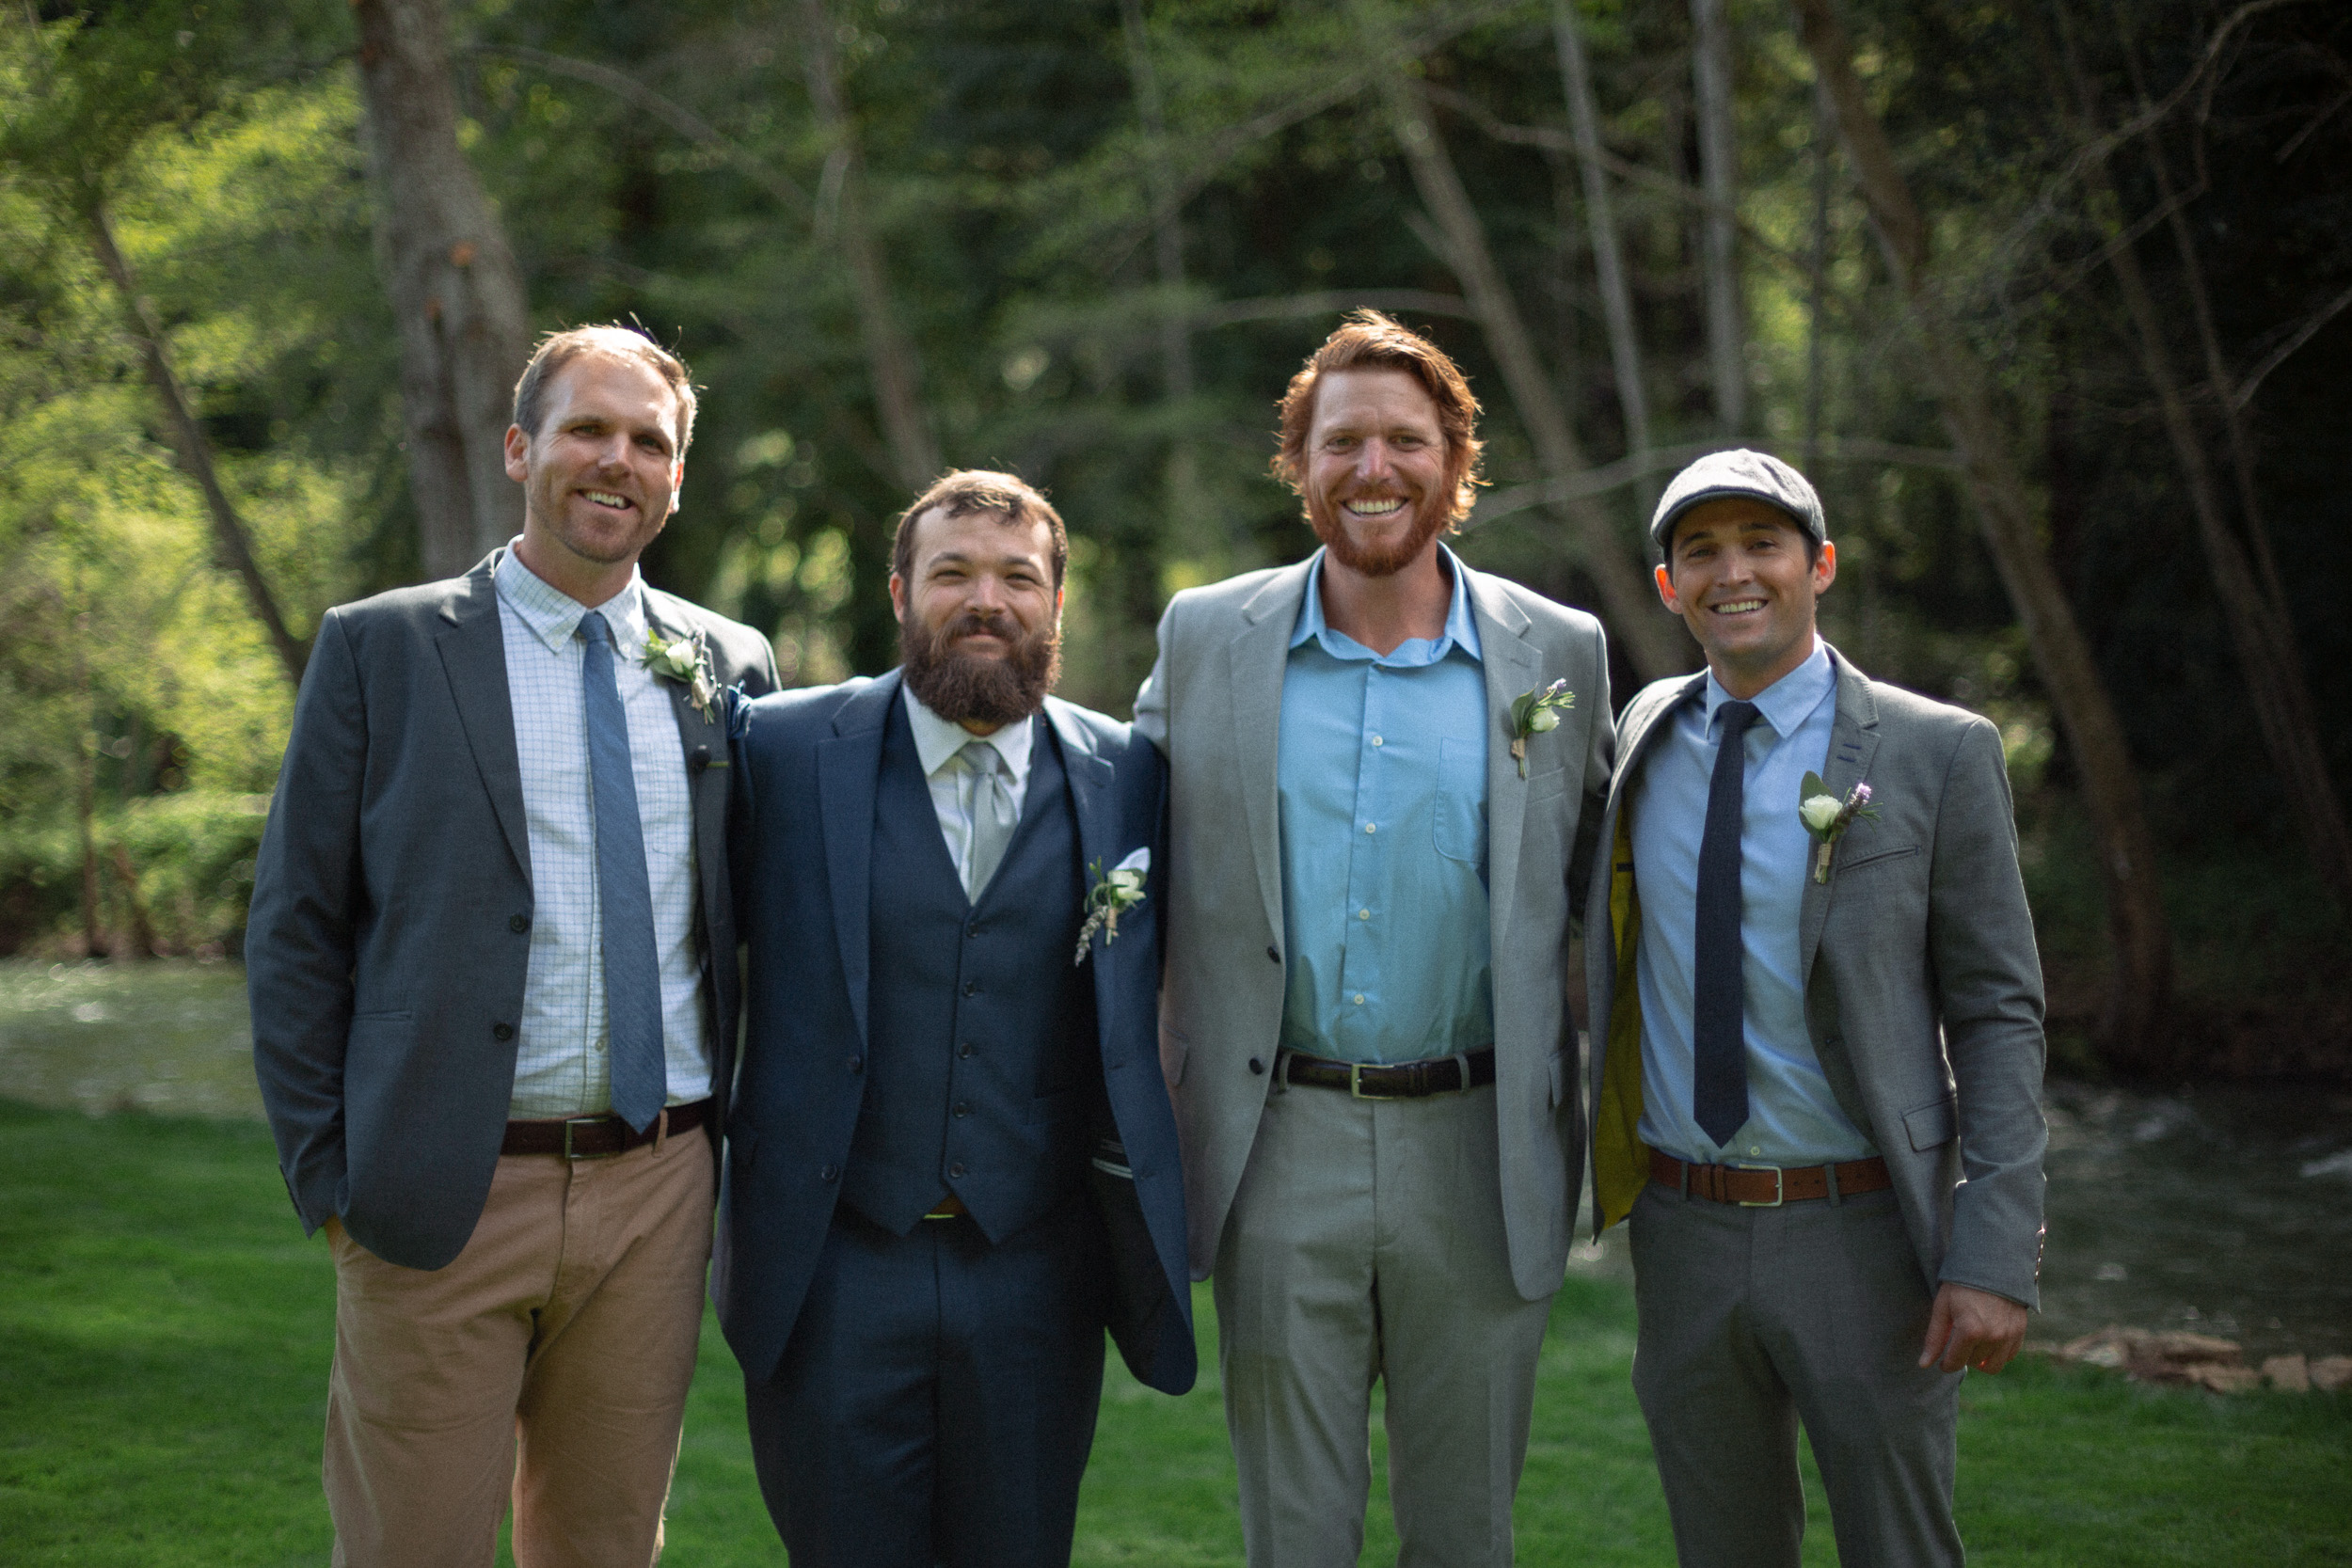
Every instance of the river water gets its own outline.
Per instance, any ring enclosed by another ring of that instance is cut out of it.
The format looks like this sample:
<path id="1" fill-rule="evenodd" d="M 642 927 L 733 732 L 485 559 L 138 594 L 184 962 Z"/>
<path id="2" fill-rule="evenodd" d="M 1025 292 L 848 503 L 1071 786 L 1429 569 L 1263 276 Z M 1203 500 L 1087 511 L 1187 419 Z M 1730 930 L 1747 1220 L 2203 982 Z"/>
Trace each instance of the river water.
<path id="1" fill-rule="evenodd" d="M 2240 1341 L 2251 1356 L 2297 1351 L 2315 1355 L 2352 1354 L 2352 1092 L 2301 1088 L 2203 1086 L 2165 1094 L 2054 1082 L 2044 1096 L 2050 1119 L 2048 1239 L 2036 1339 L 2062 1339 L 2111 1323 L 2205 1331 Z M 221 1117 L 259 1117 L 242 969 L 231 962 L 40 965 L 0 960 L 0 1095 L 48 1106 Z M 1623 1274 L 1623 1230 L 1578 1248 L 1578 1272 Z"/>

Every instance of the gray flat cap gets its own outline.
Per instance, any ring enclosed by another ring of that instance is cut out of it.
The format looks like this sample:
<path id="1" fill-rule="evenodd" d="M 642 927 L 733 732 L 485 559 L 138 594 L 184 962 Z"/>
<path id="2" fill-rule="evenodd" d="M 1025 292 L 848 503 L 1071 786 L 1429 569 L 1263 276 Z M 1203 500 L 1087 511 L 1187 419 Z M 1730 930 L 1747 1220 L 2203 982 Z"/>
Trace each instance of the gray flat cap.
<path id="1" fill-rule="evenodd" d="M 1811 483 L 1790 466 L 1767 454 L 1740 448 L 1707 454 L 1689 465 L 1676 476 L 1661 498 L 1650 527 L 1653 543 L 1664 552 L 1677 518 L 1693 507 L 1710 500 L 1743 497 L 1760 500 L 1781 511 L 1818 542 L 1826 542 L 1826 525 L 1821 504 Z"/>

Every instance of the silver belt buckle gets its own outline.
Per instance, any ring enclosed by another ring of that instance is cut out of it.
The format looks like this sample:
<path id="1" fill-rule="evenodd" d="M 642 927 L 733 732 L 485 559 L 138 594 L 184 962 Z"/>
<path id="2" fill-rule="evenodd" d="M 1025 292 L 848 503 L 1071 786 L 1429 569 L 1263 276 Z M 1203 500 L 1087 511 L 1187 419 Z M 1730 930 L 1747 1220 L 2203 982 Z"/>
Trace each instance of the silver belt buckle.
<path id="1" fill-rule="evenodd" d="M 1785 1200 L 1785 1172 L 1781 1166 L 1733 1163 L 1729 1168 L 1743 1170 L 1770 1170 L 1775 1175 L 1775 1196 L 1771 1201 L 1734 1200 L 1739 1207 L 1783 1207 Z"/>
<path id="2" fill-rule="evenodd" d="M 567 1160 L 589 1160 L 613 1157 L 619 1151 L 606 1152 L 575 1151 L 573 1147 L 574 1128 L 602 1125 L 612 1118 L 600 1116 L 565 1118 L 563 1156 Z"/>
<path id="3" fill-rule="evenodd" d="M 1352 1098 L 1364 1101 L 1384 1101 L 1396 1100 L 1403 1097 L 1390 1094 L 1369 1093 L 1362 1088 L 1362 1074 L 1366 1064 L 1349 1063 L 1349 1087 Z"/>

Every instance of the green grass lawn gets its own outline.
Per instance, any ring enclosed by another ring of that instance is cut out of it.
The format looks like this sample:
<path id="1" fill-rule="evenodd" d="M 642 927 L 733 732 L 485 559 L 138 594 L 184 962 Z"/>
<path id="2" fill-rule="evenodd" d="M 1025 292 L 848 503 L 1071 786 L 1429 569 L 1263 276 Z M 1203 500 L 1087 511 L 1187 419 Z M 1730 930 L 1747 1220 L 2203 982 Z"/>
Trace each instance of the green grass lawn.
<path id="1" fill-rule="evenodd" d="M 0 1563 L 141 1567 L 325 1562 L 331 1538 L 316 1476 L 332 1313 L 332 1271 L 323 1243 L 300 1238 L 261 1126 L 40 1111 L 0 1102 Z M 1963 1393 L 1961 1528 L 1979 1564 L 2318 1564 L 2352 1561 L 2352 1397 L 2256 1394 L 2233 1399 L 2137 1387 L 2103 1373 L 2028 1363 Z M 1531 1564 L 1658 1564 L 1671 1560 L 1662 1505 L 1627 1376 L 1632 1347 L 1631 1302 L 1615 1283 L 1572 1279 L 1553 1310 L 1518 1515 L 1519 1560 Z M 1212 1313 L 1200 1291 L 1204 1386 L 1181 1401 L 1142 1390 L 1113 1362 L 1078 1526 L 1079 1562 L 1215 1565 L 1240 1561 L 1232 1472 L 1215 1386 Z M 669 1560 L 692 1567 L 783 1562 L 751 1478 L 736 1365 L 714 1329 L 706 1333 L 671 1512 Z M 1836 1560 L 1816 1484 L 1806 1562 Z M 1394 1560 L 1383 1501 L 1375 1500 L 1365 1561 Z"/>

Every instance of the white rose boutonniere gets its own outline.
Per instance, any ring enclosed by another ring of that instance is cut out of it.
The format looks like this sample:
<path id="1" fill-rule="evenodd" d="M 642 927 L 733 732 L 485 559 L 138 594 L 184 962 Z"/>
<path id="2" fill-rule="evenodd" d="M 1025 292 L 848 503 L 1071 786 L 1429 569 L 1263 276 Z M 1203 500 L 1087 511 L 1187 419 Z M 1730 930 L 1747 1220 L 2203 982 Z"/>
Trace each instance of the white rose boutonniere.
<path id="1" fill-rule="evenodd" d="M 643 664 L 655 676 L 677 681 L 689 687 L 689 702 L 707 722 L 713 722 L 713 705 L 718 690 L 701 632 L 671 641 L 650 626 L 646 633 Z"/>
<path id="2" fill-rule="evenodd" d="M 1574 708 L 1575 695 L 1563 678 L 1548 686 L 1523 693 L 1512 701 L 1510 711 L 1513 737 L 1510 750 L 1518 764 L 1518 777 L 1527 778 L 1526 744 L 1531 736 L 1551 732 L 1559 726 L 1561 712 Z"/>
<path id="3" fill-rule="evenodd" d="M 1857 783 L 1842 804 L 1819 775 L 1808 770 L 1801 784 L 1799 814 L 1805 830 L 1818 843 L 1813 877 L 1817 883 L 1827 882 L 1834 846 L 1857 816 L 1876 819 L 1878 815 L 1869 805 L 1872 790 L 1867 782 Z"/>
<path id="4" fill-rule="evenodd" d="M 1083 964 L 1089 957 L 1094 938 L 1099 931 L 1105 946 L 1115 940 L 1119 916 L 1143 903 L 1151 859 L 1149 847 L 1136 848 L 1105 876 L 1099 858 L 1089 865 L 1089 889 L 1086 899 L 1086 918 L 1079 932 L 1073 965 Z"/>

